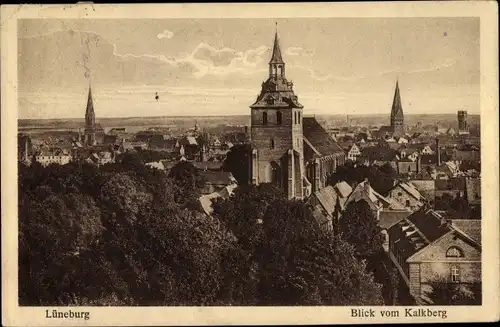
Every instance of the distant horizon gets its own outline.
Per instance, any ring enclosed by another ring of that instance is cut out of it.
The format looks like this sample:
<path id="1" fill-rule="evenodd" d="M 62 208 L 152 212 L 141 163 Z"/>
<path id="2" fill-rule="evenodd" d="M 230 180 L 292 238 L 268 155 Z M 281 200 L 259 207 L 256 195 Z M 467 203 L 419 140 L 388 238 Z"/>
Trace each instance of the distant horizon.
<path id="1" fill-rule="evenodd" d="M 250 117 L 250 114 L 229 114 L 225 115 L 183 115 L 175 115 L 171 116 L 167 115 L 159 116 L 124 116 L 104 117 L 100 117 L 96 116 L 96 122 L 100 119 L 138 119 L 145 118 L 143 119 L 166 118 L 166 117 L 173 118 L 206 118 L 229 117 Z M 390 116 L 390 112 L 386 114 L 376 113 L 348 114 L 350 115 L 342 114 L 304 114 L 304 117 L 329 116 L 347 117 L 348 116 L 351 118 L 361 116 L 361 117 L 372 116 Z M 71 117 L 49 118 L 18 118 L 18 121 L 41 120 L 86 120 L 83 116 L 81 117 Z M 416 116 L 436 116 L 440 115 L 455 116 L 458 114 L 448 113 L 447 112 L 441 113 L 420 113 L 404 114 L 405 117 Z M 480 116 L 480 113 L 471 113 L 467 112 L 468 117 L 475 116 Z"/>

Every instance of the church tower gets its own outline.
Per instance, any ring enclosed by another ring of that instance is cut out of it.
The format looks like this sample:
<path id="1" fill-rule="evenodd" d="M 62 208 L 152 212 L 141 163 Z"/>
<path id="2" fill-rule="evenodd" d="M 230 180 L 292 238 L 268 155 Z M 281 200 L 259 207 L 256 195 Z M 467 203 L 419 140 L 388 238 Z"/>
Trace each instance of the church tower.
<path id="1" fill-rule="evenodd" d="M 395 92 L 392 107 L 390 120 L 390 124 L 392 132 L 395 136 L 400 136 L 404 135 L 404 116 L 402 107 L 401 102 L 399 86 L 397 80 L 396 85 Z"/>
<path id="2" fill-rule="evenodd" d="M 91 88 L 89 85 L 88 99 L 85 116 L 84 144 L 87 146 L 92 146 L 96 144 L 96 131 L 95 116 Z"/>
<path id="3" fill-rule="evenodd" d="M 251 110 L 251 139 L 252 147 L 251 180 L 252 184 L 271 183 L 280 188 L 291 198 L 302 198 L 305 194 L 303 183 L 304 174 L 303 133 L 302 119 L 303 107 L 298 101 L 298 97 L 294 94 L 292 82 L 286 79 L 285 68 L 285 63 L 282 58 L 278 34 L 276 30 L 271 59 L 269 63 L 269 75 L 266 81 L 262 83 L 262 88 L 254 104 L 250 106 Z"/>

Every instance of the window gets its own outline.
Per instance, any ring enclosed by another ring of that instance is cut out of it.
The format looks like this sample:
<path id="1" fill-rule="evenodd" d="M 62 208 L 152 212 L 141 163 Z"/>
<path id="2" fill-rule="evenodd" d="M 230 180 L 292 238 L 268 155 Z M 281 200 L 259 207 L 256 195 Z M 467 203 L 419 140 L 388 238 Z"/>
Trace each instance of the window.
<path id="1" fill-rule="evenodd" d="M 270 148 L 273 149 L 275 148 L 275 143 L 273 138 L 271 138 L 270 143 Z"/>
<path id="2" fill-rule="evenodd" d="M 406 200 L 406 207 L 410 207 L 410 201 L 408 200 Z"/>
<path id="3" fill-rule="evenodd" d="M 302 113 L 298 112 L 298 124 L 301 124 L 301 114 Z"/>
<path id="4" fill-rule="evenodd" d="M 459 283 L 460 281 L 460 270 L 458 266 L 454 265 L 451 268 L 451 281 L 454 283 Z"/>
<path id="5" fill-rule="evenodd" d="M 267 113 L 268 112 L 264 112 L 262 117 L 263 119 L 263 125 L 267 125 L 268 118 Z"/>
<path id="6" fill-rule="evenodd" d="M 453 246 L 449 248 L 446 253 L 446 257 L 453 257 L 457 258 L 459 257 L 463 257 L 463 251 L 459 248 L 455 246 Z"/>
<path id="7" fill-rule="evenodd" d="M 294 124 L 297 124 L 297 112 L 294 112 Z"/>
<path id="8" fill-rule="evenodd" d="M 397 194 L 400 198 L 402 196 L 402 192 L 398 192 Z"/>
<path id="9" fill-rule="evenodd" d="M 280 125 L 282 124 L 282 113 L 279 111 L 278 111 L 276 116 L 277 120 L 277 124 Z"/>

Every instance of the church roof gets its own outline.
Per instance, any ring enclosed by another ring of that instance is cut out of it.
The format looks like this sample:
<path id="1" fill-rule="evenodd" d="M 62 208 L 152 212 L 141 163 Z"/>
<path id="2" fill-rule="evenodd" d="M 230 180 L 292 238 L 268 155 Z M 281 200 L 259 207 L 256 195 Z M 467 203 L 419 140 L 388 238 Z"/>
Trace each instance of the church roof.
<path id="1" fill-rule="evenodd" d="M 314 117 L 303 117 L 303 135 L 314 148 L 320 155 L 325 156 L 330 155 L 336 153 L 344 153 L 343 149 L 334 141 L 326 131 Z"/>
<path id="2" fill-rule="evenodd" d="M 279 42 L 278 34 L 276 31 L 275 36 L 273 50 L 272 56 L 270 62 L 268 63 L 273 64 L 283 64 L 284 62 L 282 58 Z"/>
<path id="3" fill-rule="evenodd" d="M 397 80 L 396 85 L 395 92 L 392 107 L 391 114 L 391 118 L 403 118 L 403 111 L 401 103 L 400 93 L 399 88 L 398 82 Z"/>

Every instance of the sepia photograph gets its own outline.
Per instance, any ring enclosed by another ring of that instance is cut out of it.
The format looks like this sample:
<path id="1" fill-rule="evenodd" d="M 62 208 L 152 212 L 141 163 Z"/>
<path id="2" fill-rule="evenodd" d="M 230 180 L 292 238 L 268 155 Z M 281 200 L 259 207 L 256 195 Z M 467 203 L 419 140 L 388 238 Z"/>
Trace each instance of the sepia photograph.
<path id="1" fill-rule="evenodd" d="M 380 15 L 371 17 L 255 15 L 251 17 L 189 16 L 141 18 L 92 17 L 100 8 L 86 5 L 84 17 L 20 17 L 10 34 L 9 55 L 15 57 L 12 108 L 2 105 L 2 116 L 10 110 L 17 139 L 17 164 L 13 152 L 8 155 L 17 193 L 9 195 L 18 216 L 14 218 L 16 274 L 16 307 L 39 307 L 44 325 L 92 321 L 92 307 L 346 307 L 350 318 L 449 318 L 448 306 L 483 307 L 485 289 L 499 284 L 485 280 L 483 246 L 487 225 L 498 230 L 498 203 L 485 207 L 485 191 L 498 200 L 498 173 L 485 157 L 498 155 L 498 134 L 485 141 L 484 124 L 499 117 L 485 117 L 480 16 L 397 17 Z M 488 110 L 498 112 L 497 94 Z M 498 231 L 488 239 L 498 241 Z M 3 147 L 2 174 L 6 165 Z M 6 80 L 2 70 L 2 94 Z M 498 65 L 495 70 L 498 92 Z"/>

